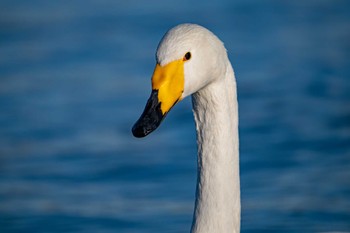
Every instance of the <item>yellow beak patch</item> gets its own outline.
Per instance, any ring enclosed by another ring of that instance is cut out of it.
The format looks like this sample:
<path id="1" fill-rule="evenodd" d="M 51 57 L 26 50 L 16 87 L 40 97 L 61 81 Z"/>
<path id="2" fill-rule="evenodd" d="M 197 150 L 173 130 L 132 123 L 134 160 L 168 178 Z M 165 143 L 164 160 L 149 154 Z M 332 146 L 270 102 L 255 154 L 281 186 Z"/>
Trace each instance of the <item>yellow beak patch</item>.
<path id="1" fill-rule="evenodd" d="M 164 66 L 156 65 L 152 78 L 152 90 L 158 90 L 158 100 L 161 104 L 160 108 L 164 116 L 173 106 L 177 101 L 181 100 L 181 96 L 184 90 L 184 63 L 183 59 L 179 59 L 169 63 Z"/>

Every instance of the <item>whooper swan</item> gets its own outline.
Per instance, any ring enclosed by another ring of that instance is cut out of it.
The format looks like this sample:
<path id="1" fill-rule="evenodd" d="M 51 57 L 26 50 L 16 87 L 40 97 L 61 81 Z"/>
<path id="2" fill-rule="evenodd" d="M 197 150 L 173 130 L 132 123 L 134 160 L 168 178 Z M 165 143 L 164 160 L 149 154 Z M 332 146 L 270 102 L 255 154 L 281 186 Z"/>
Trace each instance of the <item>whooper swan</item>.
<path id="1" fill-rule="evenodd" d="M 144 137 L 156 129 L 169 111 L 176 103 L 187 96 L 192 95 L 192 102 L 197 135 L 198 159 L 198 171 L 195 206 L 191 233 L 227 233 L 240 232 L 240 191 L 239 168 L 238 107 L 237 101 L 236 84 L 233 70 L 223 43 L 210 31 L 198 25 L 190 24 L 181 24 L 169 30 L 159 43 L 156 54 L 157 63 L 152 78 L 152 93 L 141 116 L 132 128 L 133 136 L 138 137 Z"/>

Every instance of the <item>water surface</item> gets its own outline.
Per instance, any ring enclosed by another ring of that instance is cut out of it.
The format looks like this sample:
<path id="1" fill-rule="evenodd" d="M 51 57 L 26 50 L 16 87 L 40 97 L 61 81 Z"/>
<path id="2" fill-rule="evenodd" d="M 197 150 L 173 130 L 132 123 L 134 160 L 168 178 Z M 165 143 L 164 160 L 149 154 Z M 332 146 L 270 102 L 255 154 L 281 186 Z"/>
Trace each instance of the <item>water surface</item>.
<path id="1" fill-rule="evenodd" d="M 155 63 L 154 55 L 158 42 L 166 30 L 179 23 L 188 22 L 198 23 L 210 29 L 224 41 L 234 68 L 238 85 L 240 117 L 242 211 L 242 232 L 313 232 L 350 231 L 350 4 L 346 1 L 256 1 L 162 1 L 128 2 L 104 1 L 0 1 L 0 232 L 118 232 L 122 233 L 145 232 L 189 232 L 192 219 L 196 177 L 196 151 L 194 125 L 189 98 L 178 104 L 156 132 L 141 140 L 132 137 L 130 130 L 142 110 L 150 92 L 150 79 Z"/>

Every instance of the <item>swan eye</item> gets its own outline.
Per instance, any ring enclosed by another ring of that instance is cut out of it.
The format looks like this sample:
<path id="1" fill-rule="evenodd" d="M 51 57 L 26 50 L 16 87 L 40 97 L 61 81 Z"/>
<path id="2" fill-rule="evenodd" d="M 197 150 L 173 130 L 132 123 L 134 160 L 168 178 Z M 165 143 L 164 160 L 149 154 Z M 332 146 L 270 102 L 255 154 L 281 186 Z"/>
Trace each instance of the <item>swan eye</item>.
<path id="1" fill-rule="evenodd" d="M 189 52 L 187 52 L 184 57 L 183 60 L 183 61 L 187 61 L 191 59 L 191 53 Z"/>

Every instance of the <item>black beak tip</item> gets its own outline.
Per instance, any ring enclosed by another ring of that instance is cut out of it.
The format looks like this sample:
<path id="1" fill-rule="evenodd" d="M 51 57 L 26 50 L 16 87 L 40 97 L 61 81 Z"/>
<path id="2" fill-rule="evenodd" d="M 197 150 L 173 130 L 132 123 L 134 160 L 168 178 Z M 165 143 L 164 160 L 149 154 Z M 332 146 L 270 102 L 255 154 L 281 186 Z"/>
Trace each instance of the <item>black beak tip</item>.
<path id="1" fill-rule="evenodd" d="M 138 120 L 134 125 L 132 129 L 132 132 L 135 137 L 140 138 L 144 137 L 151 133 L 152 132 L 158 127 L 165 116 L 165 113 L 163 116 L 161 109 L 161 105 L 158 101 L 158 90 L 153 90 L 144 110 L 144 111 L 141 116 Z"/>
<path id="2" fill-rule="evenodd" d="M 136 124 L 135 124 L 132 129 L 132 134 L 133 132 L 134 137 L 139 138 L 140 138 L 144 137 L 148 135 L 148 133 L 145 129 L 144 127 L 141 127 Z"/>

